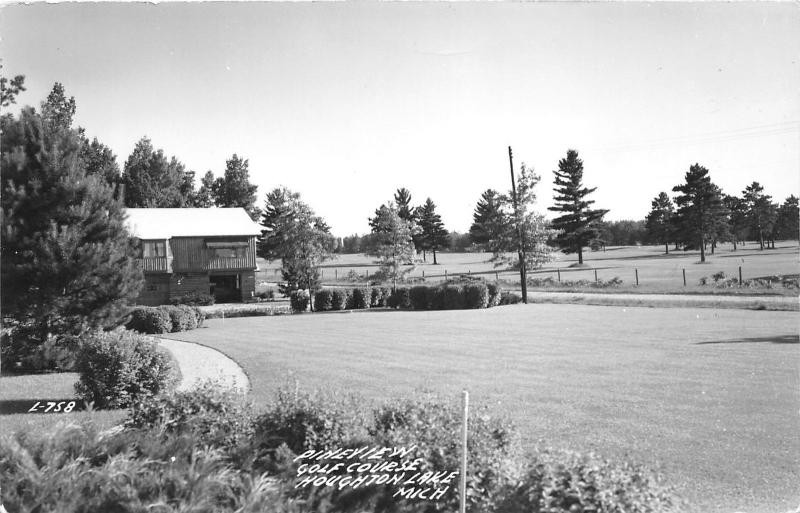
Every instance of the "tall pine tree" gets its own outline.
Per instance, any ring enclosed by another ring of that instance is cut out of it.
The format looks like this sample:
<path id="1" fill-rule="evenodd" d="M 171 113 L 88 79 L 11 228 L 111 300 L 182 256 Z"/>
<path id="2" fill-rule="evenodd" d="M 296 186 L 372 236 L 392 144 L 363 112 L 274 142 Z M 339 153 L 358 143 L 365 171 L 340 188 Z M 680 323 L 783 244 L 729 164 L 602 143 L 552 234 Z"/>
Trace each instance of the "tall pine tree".
<path id="1" fill-rule="evenodd" d="M 579 264 L 583 263 L 583 248 L 598 236 L 595 221 L 601 220 L 608 210 L 589 208 L 595 202 L 585 198 L 597 189 L 583 187 L 583 162 L 578 157 L 578 151 L 569 149 L 566 158 L 559 160 L 559 169 L 555 172 L 554 205 L 547 210 L 565 213 L 551 221 L 552 229 L 561 230 L 555 241 L 565 254 L 577 253 Z"/>
<path id="2" fill-rule="evenodd" d="M 672 219 L 674 212 L 674 205 L 666 192 L 661 192 L 657 197 L 652 200 L 650 213 L 646 216 L 646 229 L 651 239 L 665 245 L 665 253 L 669 255 L 669 243 L 671 239 L 673 230 Z"/>
<path id="3" fill-rule="evenodd" d="M 799 225 L 800 217 L 800 210 L 798 207 L 798 198 L 791 194 L 778 209 L 776 223 L 776 237 L 781 239 L 794 240 L 800 239 L 800 229 Z"/>
<path id="4" fill-rule="evenodd" d="M 711 241 L 715 234 L 720 222 L 720 218 L 724 218 L 726 212 L 717 186 L 712 183 L 707 169 L 695 163 L 685 175 L 685 183 L 674 187 L 672 191 L 681 193 L 674 199 L 678 208 L 676 213 L 681 237 L 687 248 L 696 247 L 700 249 L 701 257 L 701 262 L 705 262 L 705 249 L 707 242 Z"/>
<path id="5" fill-rule="evenodd" d="M 421 248 L 425 251 L 432 251 L 433 255 L 433 264 L 438 265 L 436 254 L 437 250 L 448 247 L 449 243 L 449 233 L 445 228 L 440 216 L 436 211 L 436 204 L 428 197 L 424 205 L 417 207 L 415 217 L 417 220 L 420 231 L 419 237 Z"/>
<path id="6" fill-rule="evenodd" d="M 112 325 L 118 320 L 128 300 L 136 296 L 144 280 L 134 258 L 135 252 L 124 224 L 124 209 L 121 201 L 114 198 L 114 189 L 98 174 L 87 173 L 86 164 L 81 158 L 82 139 L 78 132 L 38 114 L 30 107 L 22 110 L 18 119 L 6 115 L 2 119 L 2 257 L 2 301 L 4 317 L 13 319 L 13 327 L 27 334 L 28 341 L 43 343 L 50 334 L 79 333 L 88 328 Z"/>
<path id="7" fill-rule="evenodd" d="M 488 189 L 482 193 L 473 213 L 473 222 L 470 228 L 469 233 L 470 238 L 473 243 L 486 246 L 493 240 L 497 240 L 501 235 L 504 228 L 503 225 L 504 219 L 502 209 L 502 199 L 497 191 L 492 189 Z"/>
<path id="8" fill-rule="evenodd" d="M 752 184 L 748 185 L 743 192 L 743 200 L 746 210 L 748 219 L 751 225 L 753 232 L 758 238 L 761 250 L 764 250 L 764 235 L 774 218 L 771 216 L 772 210 L 771 196 L 763 194 L 763 187 L 757 182 L 752 182 Z"/>
<path id="9" fill-rule="evenodd" d="M 185 170 L 185 166 L 174 157 L 167 158 L 162 149 L 155 150 L 149 138 L 143 137 L 135 146 L 133 151 L 125 163 L 122 179 L 124 190 L 124 199 L 126 207 L 151 208 L 178 208 L 191 206 L 192 202 L 193 184 L 189 185 L 193 180 L 193 173 L 189 175 Z"/>
<path id="10" fill-rule="evenodd" d="M 253 220 L 258 220 L 261 214 L 259 208 L 255 205 L 258 186 L 251 183 L 249 175 L 249 161 L 234 154 L 226 162 L 226 168 L 222 177 L 218 177 L 214 182 L 212 189 L 212 194 L 216 207 L 240 207 L 245 209 Z"/>

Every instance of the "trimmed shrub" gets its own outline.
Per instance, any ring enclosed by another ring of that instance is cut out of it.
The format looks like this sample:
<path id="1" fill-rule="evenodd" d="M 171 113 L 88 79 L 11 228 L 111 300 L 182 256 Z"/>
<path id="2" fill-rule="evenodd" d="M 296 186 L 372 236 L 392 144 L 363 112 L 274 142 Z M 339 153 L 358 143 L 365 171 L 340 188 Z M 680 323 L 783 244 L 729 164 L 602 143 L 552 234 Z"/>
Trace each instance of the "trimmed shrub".
<path id="1" fill-rule="evenodd" d="M 205 306 L 213 305 L 215 302 L 215 297 L 210 294 L 193 291 L 170 299 L 170 304 L 175 305 Z"/>
<path id="2" fill-rule="evenodd" d="M 310 298 L 308 291 L 304 290 L 293 290 L 289 296 L 291 309 L 295 312 L 304 312 L 308 310 Z"/>
<path id="3" fill-rule="evenodd" d="M 370 291 L 370 306 L 374 308 L 375 307 L 385 306 L 385 301 L 383 295 L 382 289 L 379 287 L 372 287 Z"/>
<path id="4" fill-rule="evenodd" d="M 176 376 L 169 355 L 164 351 L 159 349 L 156 340 L 125 330 L 118 329 L 110 332 L 91 332 L 83 339 L 78 356 L 76 368 L 81 376 L 75 386 L 76 391 L 82 399 L 93 402 L 96 408 L 121 408 L 128 407 L 136 401 L 162 392 L 169 389 L 175 384 Z"/>
<path id="5" fill-rule="evenodd" d="M 333 289 L 332 293 L 331 310 L 344 310 L 348 305 L 349 290 L 345 289 L 338 288 Z"/>
<path id="6" fill-rule="evenodd" d="M 193 308 L 187 305 L 181 305 L 173 306 L 170 305 L 157 307 L 168 314 L 171 324 L 170 332 L 180 332 L 195 329 L 197 326 L 197 317 Z"/>
<path id="7" fill-rule="evenodd" d="M 191 307 L 196 319 L 196 328 L 202 327 L 204 322 L 207 317 L 206 313 L 202 310 L 196 306 Z"/>
<path id="8" fill-rule="evenodd" d="M 349 308 L 354 309 L 366 309 L 370 308 L 371 298 L 371 289 L 368 287 L 357 287 L 352 289 L 352 293 L 349 299 Z"/>
<path id="9" fill-rule="evenodd" d="M 487 284 L 480 282 L 478 283 L 473 283 L 465 285 L 463 289 L 464 297 L 464 304 L 467 309 L 476 309 L 487 308 L 489 304 L 489 294 Z"/>
<path id="10" fill-rule="evenodd" d="M 520 303 L 523 300 L 519 294 L 511 292 L 502 292 L 500 300 L 499 305 L 511 305 Z"/>
<path id="11" fill-rule="evenodd" d="M 331 289 L 322 289 L 316 293 L 314 297 L 314 307 L 315 311 L 327 311 L 332 310 L 332 305 L 333 293 Z"/>
<path id="12" fill-rule="evenodd" d="M 409 298 L 411 306 L 414 310 L 426 310 L 430 309 L 430 305 L 428 301 L 429 297 L 429 291 L 430 287 L 423 285 L 418 285 L 410 288 L 409 293 Z"/>
<path id="13" fill-rule="evenodd" d="M 125 326 L 127 329 L 149 334 L 158 334 L 167 333 L 172 330 L 172 322 L 169 313 L 165 310 L 159 307 L 137 307 L 131 313 L 131 317 Z"/>
<path id="14" fill-rule="evenodd" d="M 410 291 L 409 287 L 398 287 L 393 290 L 387 302 L 387 306 L 394 308 L 407 309 L 411 308 Z"/>
<path id="15" fill-rule="evenodd" d="M 463 309 L 465 304 L 462 286 L 454 285 L 445 285 L 443 288 L 443 308 L 448 310 L 453 309 Z"/>
<path id="16" fill-rule="evenodd" d="M 499 284 L 490 282 L 486 284 L 488 293 L 488 301 L 487 306 L 490 307 L 499 306 L 501 297 L 502 290 Z"/>

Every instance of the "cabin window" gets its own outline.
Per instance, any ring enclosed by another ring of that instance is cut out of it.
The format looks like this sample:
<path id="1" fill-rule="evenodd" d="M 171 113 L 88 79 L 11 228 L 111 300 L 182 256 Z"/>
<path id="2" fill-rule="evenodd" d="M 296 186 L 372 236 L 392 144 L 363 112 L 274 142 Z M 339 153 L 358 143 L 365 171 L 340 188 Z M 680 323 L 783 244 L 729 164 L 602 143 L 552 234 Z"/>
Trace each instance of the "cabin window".
<path id="1" fill-rule="evenodd" d="M 216 240 L 206 241 L 206 247 L 208 248 L 211 258 L 217 258 L 230 259 L 234 258 L 243 259 L 246 257 L 246 252 L 249 245 L 248 241 L 236 240 L 220 240 Z"/>
<path id="2" fill-rule="evenodd" d="M 246 248 L 242 247 L 236 247 L 234 248 L 215 248 L 211 250 L 213 258 L 245 258 Z"/>
<path id="3" fill-rule="evenodd" d="M 147 258 L 150 257 L 166 257 L 166 245 L 165 241 L 143 241 L 143 257 Z"/>

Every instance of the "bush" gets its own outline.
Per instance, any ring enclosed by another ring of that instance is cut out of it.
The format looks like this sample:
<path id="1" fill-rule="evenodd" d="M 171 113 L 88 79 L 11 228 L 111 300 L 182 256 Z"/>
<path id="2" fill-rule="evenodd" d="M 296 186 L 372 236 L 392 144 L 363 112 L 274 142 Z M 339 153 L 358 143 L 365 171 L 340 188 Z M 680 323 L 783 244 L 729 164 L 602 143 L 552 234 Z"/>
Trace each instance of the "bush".
<path id="1" fill-rule="evenodd" d="M 426 310 L 430 309 L 429 298 L 429 291 L 430 287 L 423 285 L 418 285 L 410 288 L 409 293 L 409 299 L 411 306 L 414 310 Z"/>
<path id="2" fill-rule="evenodd" d="M 354 309 L 366 309 L 370 308 L 371 298 L 371 289 L 368 287 L 359 287 L 352 289 L 352 293 L 349 299 L 349 308 Z"/>
<path id="3" fill-rule="evenodd" d="M 314 307 L 315 311 L 327 311 L 332 310 L 332 305 L 333 293 L 331 289 L 322 289 L 316 293 L 314 299 Z"/>
<path id="4" fill-rule="evenodd" d="M 202 327 L 207 316 L 205 312 L 196 306 L 191 307 L 196 319 L 196 328 Z"/>
<path id="5" fill-rule="evenodd" d="M 0 355 L 3 371 L 25 372 L 49 370 L 69 371 L 74 370 L 79 344 L 79 338 L 74 335 L 51 335 L 42 343 L 30 339 L 22 330 L 3 330 L 0 340 Z"/>
<path id="6" fill-rule="evenodd" d="M 295 290 L 291 292 L 289 298 L 292 311 L 297 312 L 303 312 L 307 311 L 309 305 L 310 297 L 308 291 L 304 290 Z"/>
<path id="7" fill-rule="evenodd" d="M 443 299 L 444 309 L 450 310 L 451 309 L 464 309 L 464 304 L 463 287 L 458 285 L 445 285 L 443 288 Z"/>
<path id="8" fill-rule="evenodd" d="M 370 291 L 370 306 L 374 308 L 375 307 L 380 307 L 385 306 L 385 300 L 382 289 L 379 287 L 372 287 Z"/>
<path id="9" fill-rule="evenodd" d="M 344 310 L 348 305 L 349 290 L 345 289 L 337 288 L 332 290 L 331 310 Z"/>
<path id="10" fill-rule="evenodd" d="M 500 302 L 502 291 L 501 287 L 496 283 L 487 283 L 488 297 L 487 307 L 491 307 L 498 306 Z"/>
<path id="11" fill-rule="evenodd" d="M 175 305 L 205 306 L 213 305 L 215 302 L 215 297 L 210 294 L 198 292 L 190 292 L 180 296 L 174 297 L 170 299 L 170 304 Z"/>
<path id="12" fill-rule="evenodd" d="M 91 332 L 83 339 L 78 356 L 76 368 L 80 375 L 79 380 L 75 387 L 77 393 L 84 400 L 93 402 L 96 408 L 121 408 L 128 407 L 136 401 L 159 393 L 169 389 L 175 384 L 176 374 L 168 354 L 159 349 L 156 340 L 129 331 L 118 329 L 110 332 Z"/>
<path id="13" fill-rule="evenodd" d="M 125 326 L 127 329 L 149 334 L 158 334 L 167 333 L 172 330 L 172 322 L 169 313 L 164 309 L 157 307 L 136 307 L 131 313 L 131 317 Z"/>
<path id="14" fill-rule="evenodd" d="M 489 294 L 487 285 L 484 283 L 472 283 L 464 286 L 463 290 L 465 307 L 469 309 L 478 309 L 487 308 L 489 305 Z"/>
<path id="15" fill-rule="evenodd" d="M 410 291 L 409 287 L 396 287 L 391 293 L 387 302 L 387 306 L 394 308 L 407 309 L 411 308 Z"/>
<path id="16" fill-rule="evenodd" d="M 500 300 L 499 305 L 511 305 L 520 303 L 523 300 L 519 294 L 510 292 L 502 292 Z"/>
<path id="17" fill-rule="evenodd" d="M 180 305 L 176 306 L 161 306 L 157 308 L 165 312 L 170 319 L 171 327 L 170 332 L 178 332 L 191 330 L 197 328 L 197 316 L 194 309 L 192 307 L 185 305 Z"/>
<path id="18" fill-rule="evenodd" d="M 126 422 L 126 427 L 138 429 L 156 429 L 160 432 L 182 434 L 190 434 L 198 444 L 222 448 L 229 452 L 245 447 L 250 443 L 255 431 L 255 416 L 252 405 L 245 401 L 244 397 L 236 392 L 225 388 L 214 382 L 206 382 L 188 391 L 179 392 L 166 396 L 150 397 L 135 403 Z"/>
<path id="19" fill-rule="evenodd" d="M 671 489 L 661 485 L 657 476 L 649 470 L 626 462 L 614 464 L 590 454 L 585 456 L 568 452 L 543 450 L 535 453 L 522 480 L 510 490 L 500 507 L 500 511 L 539 511 L 588 512 L 623 511 L 633 513 L 657 512 L 679 510 L 682 504 Z"/>
<path id="20" fill-rule="evenodd" d="M 720 271 L 715 273 L 711 276 L 714 282 L 717 283 L 722 280 L 726 279 L 726 275 L 724 271 Z"/>

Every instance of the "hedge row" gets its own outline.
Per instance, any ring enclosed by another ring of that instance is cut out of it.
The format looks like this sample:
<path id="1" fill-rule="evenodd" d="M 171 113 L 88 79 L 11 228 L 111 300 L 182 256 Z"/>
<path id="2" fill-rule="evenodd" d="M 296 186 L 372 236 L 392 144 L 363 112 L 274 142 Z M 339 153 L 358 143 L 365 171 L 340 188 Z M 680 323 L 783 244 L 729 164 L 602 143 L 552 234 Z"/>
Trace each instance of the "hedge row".
<path id="1" fill-rule="evenodd" d="M 165 305 L 156 307 L 149 307 L 143 306 L 134 308 L 131 313 L 131 317 L 125 328 L 147 334 L 159 334 L 192 330 L 201 326 L 206 317 L 204 312 L 196 307 L 185 305 Z"/>
<path id="2" fill-rule="evenodd" d="M 486 308 L 514 302 L 514 298 L 502 292 L 497 284 L 481 282 L 471 282 L 467 283 L 448 283 L 437 285 L 419 285 L 411 287 L 398 287 L 393 292 L 390 288 L 367 287 L 323 289 L 316 293 L 314 299 L 314 307 L 316 311 L 323 311 L 353 309 L 365 309 L 373 307 L 386 307 L 404 309 L 427 310 L 474 309 Z"/>

